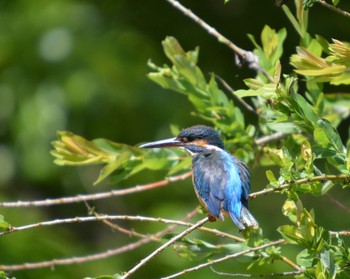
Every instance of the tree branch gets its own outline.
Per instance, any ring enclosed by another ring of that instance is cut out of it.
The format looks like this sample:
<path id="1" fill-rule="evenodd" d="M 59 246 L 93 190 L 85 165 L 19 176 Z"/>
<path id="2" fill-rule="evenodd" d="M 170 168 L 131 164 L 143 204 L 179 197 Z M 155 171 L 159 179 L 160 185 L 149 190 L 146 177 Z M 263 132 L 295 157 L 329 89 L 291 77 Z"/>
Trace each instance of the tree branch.
<path id="1" fill-rule="evenodd" d="M 124 279 L 128 278 L 139 269 L 154 257 L 158 254 L 177 241 L 190 233 L 194 230 L 200 227 L 206 223 L 208 220 L 209 222 L 209 217 L 205 217 L 205 218 L 201 220 L 192 226 L 181 233 L 172 238 L 153 252 L 148 256 L 140 261 L 140 263 L 136 265 L 125 274 L 120 279 Z"/>
<path id="2" fill-rule="evenodd" d="M 279 133 L 274 133 L 276 134 L 269 135 L 256 139 L 255 142 L 256 145 L 265 145 L 271 142 L 276 141 L 277 141 L 286 137 L 290 135 L 291 134 Z"/>
<path id="3" fill-rule="evenodd" d="M 159 239 L 164 235 L 169 233 L 179 225 L 175 224 L 153 235 L 150 235 L 136 242 L 114 249 L 110 249 L 104 252 L 99 253 L 80 257 L 74 257 L 62 259 L 54 259 L 49 261 L 45 261 L 32 263 L 27 263 L 11 265 L 0 265 L 0 270 L 12 271 L 32 269 L 37 269 L 46 267 L 50 267 L 52 268 L 56 265 L 68 265 L 77 263 L 81 263 L 98 260 L 129 251 L 135 249 L 152 241 L 155 241 Z M 207 228 L 201 226 L 198 230 L 206 232 L 211 233 L 220 237 L 227 237 L 232 239 L 236 241 L 244 242 L 244 240 L 220 231 Z M 186 217 L 181 220 L 185 221 L 193 217 L 197 211 L 197 209 L 184 216 Z M 189 223 L 185 223 L 189 227 L 194 224 Z"/>
<path id="4" fill-rule="evenodd" d="M 332 235 L 330 236 L 336 237 L 338 235 L 350 236 L 350 231 L 330 231 L 328 232 Z"/>
<path id="5" fill-rule="evenodd" d="M 48 267 L 52 268 L 58 265 L 64 265 L 79 264 L 91 261 L 94 261 L 110 257 L 119 254 L 135 249 L 143 245 L 152 241 L 150 236 L 150 238 L 145 238 L 133 243 L 114 249 L 109 249 L 103 252 L 84 256 L 59 259 L 55 259 L 47 261 L 28 263 L 9 265 L 0 265 L 0 270 L 7 271 L 15 271 L 32 269 L 36 269 Z"/>
<path id="6" fill-rule="evenodd" d="M 262 117 L 256 110 L 243 100 L 243 98 L 239 98 L 235 93 L 232 87 L 223 79 L 220 76 L 216 75 L 215 76 L 221 83 L 234 97 L 237 101 L 249 111 L 253 113 L 259 117 Z"/>
<path id="7" fill-rule="evenodd" d="M 350 13 L 341 9 L 338 8 L 332 5 L 327 3 L 326 1 L 322 0 L 318 0 L 317 3 L 337 13 L 347 17 L 350 17 Z"/>
<path id="8" fill-rule="evenodd" d="M 341 180 L 348 181 L 350 178 L 350 176 L 345 174 L 335 175 L 325 175 L 324 173 L 324 175 L 312 177 L 313 178 L 306 178 L 293 181 L 289 183 L 282 184 L 279 186 L 272 188 L 266 188 L 260 191 L 252 193 L 248 196 L 251 198 L 255 198 L 260 195 L 264 195 L 273 192 L 279 191 L 292 187 L 293 185 L 297 185 L 314 182 L 320 181 L 323 182 L 329 180 Z"/>
<path id="9" fill-rule="evenodd" d="M 243 278 L 241 277 L 248 278 L 265 278 L 278 277 L 293 276 L 298 275 L 303 273 L 303 271 L 301 270 L 285 272 L 278 273 L 260 274 L 254 274 L 230 273 L 220 272 L 216 270 L 211 266 L 212 267 L 210 267 L 213 272 L 219 275 L 230 277 L 238 277 Z"/>
<path id="10" fill-rule="evenodd" d="M 160 223 L 177 225 L 190 227 L 194 225 L 191 223 L 169 219 L 148 217 L 141 216 L 119 215 L 97 215 L 99 216 L 78 217 L 39 222 L 38 223 L 21 226 L 16 227 L 12 226 L 8 231 L 0 232 L 0 236 L 15 232 L 36 228 L 55 225 L 64 224 L 76 223 L 101 221 L 108 220 L 127 220 L 131 221 L 152 222 L 158 222 Z M 219 231 L 219 230 L 202 227 L 197 229 L 201 231 L 211 233 L 218 236 L 222 237 L 226 237 L 238 242 L 244 242 L 244 239 Z"/>
<path id="11" fill-rule="evenodd" d="M 247 51 L 237 46 L 227 38 L 216 30 L 216 29 L 208 24 L 195 14 L 189 9 L 183 6 L 182 4 L 175 0 L 165 0 L 168 2 L 174 7 L 182 12 L 183 14 L 191 19 L 200 26 L 217 39 L 219 43 L 222 43 L 228 47 L 242 60 L 247 63 L 248 67 L 253 70 L 262 72 L 266 76 L 270 82 L 274 82 L 274 79 L 265 70 L 260 67 L 258 57 L 250 51 Z"/>
<path id="12" fill-rule="evenodd" d="M 186 173 L 179 175 L 167 178 L 163 180 L 143 185 L 137 185 L 133 187 L 128 188 L 119 190 L 113 190 L 108 192 L 104 192 L 91 194 L 80 195 L 68 197 L 64 197 L 53 199 L 49 199 L 33 201 L 27 201 L 5 202 L 0 202 L 0 207 L 33 207 L 48 206 L 62 204 L 75 203 L 96 200 L 118 196 L 121 196 L 153 189 L 165 186 L 173 182 L 183 180 L 191 176 L 192 172 L 186 172 Z"/>
<path id="13" fill-rule="evenodd" d="M 293 268 L 297 271 L 301 271 L 302 269 L 295 263 L 286 257 L 282 255 L 279 255 L 280 260 L 284 262 Z"/>
<path id="14" fill-rule="evenodd" d="M 331 201 L 333 203 L 339 208 L 343 210 L 349 214 L 350 214 L 350 208 L 346 206 L 340 202 L 330 195 L 331 194 L 326 193 L 325 195 L 327 199 Z"/>
<path id="15" fill-rule="evenodd" d="M 231 259 L 256 251 L 264 249 L 272 246 L 281 244 L 287 242 L 283 239 L 278 239 L 280 240 L 273 241 L 266 244 L 251 248 L 248 249 L 237 253 L 228 255 L 224 257 L 201 264 L 196 266 L 192 268 L 186 269 L 182 271 L 175 274 L 169 275 L 171 276 L 164 277 L 161 279 L 168 279 L 177 277 L 186 274 L 190 272 L 196 271 L 203 268 Z"/>

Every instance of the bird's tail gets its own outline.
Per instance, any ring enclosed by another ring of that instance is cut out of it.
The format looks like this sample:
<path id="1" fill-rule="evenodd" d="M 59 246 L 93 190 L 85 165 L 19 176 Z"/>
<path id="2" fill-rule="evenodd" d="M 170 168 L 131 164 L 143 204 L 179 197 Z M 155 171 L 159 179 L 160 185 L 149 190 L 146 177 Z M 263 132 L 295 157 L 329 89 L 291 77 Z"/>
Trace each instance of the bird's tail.
<path id="1" fill-rule="evenodd" d="M 241 220 L 244 225 L 244 227 L 251 227 L 256 228 L 260 226 L 254 217 L 250 212 L 245 206 L 242 206 L 241 213 Z"/>

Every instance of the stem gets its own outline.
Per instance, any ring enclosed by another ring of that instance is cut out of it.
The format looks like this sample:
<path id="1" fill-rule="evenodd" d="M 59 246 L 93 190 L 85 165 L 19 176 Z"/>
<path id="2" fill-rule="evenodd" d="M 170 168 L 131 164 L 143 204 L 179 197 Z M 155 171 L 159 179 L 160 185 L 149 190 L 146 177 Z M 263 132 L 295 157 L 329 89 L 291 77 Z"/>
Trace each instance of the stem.
<path id="1" fill-rule="evenodd" d="M 301 184 L 315 182 L 319 181 L 323 182 L 329 180 L 345 180 L 345 181 L 350 179 L 350 176 L 345 174 L 335 175 L 325 175 L 324 173 L 324 175 L 312 177 L 313 178 L 307 178 L 301 179 L 280 185 L 280 186 L 273 188 L 266 188 L 260 191 L 252 193 L 248 196 L 251 198 L 255 198 L 260 195 L 264 195 L 269 193 L 283 190 L 291 187 L 294 185 L 299 185 Z"/>
<path id="2" fill-rule="evenodd" d="M 182 271 L 163 278 L 161 279 L 168 279 L 178 277 L 182 275 L 186 274 L 190 272 L 196 271 L 205 267 L 206 267 L 225 261 L 229 259 L 237 258 L 238 257 L 249 253 L 267 248 L 272 246 L 281 244 L 287 242 L 283 239 L 278 239 L 280 240 L 273 241 L 269 243 L 252 248 L 233 254 L 228 255 L 224 257 L 204 263 L 196 266 L 192 268 L 186 269 Z"/>
<path id="3" fill-rule="evenodd" d="M 190 233 L 194 230 L 200 227 L 204 224 L 209 220 L 209 217 L 206 217 L 189 228 L 171 239 L 153 252 L 148 256 L 140 261 L 140 263 L 135 266 L 131 269 L 125 274 L 121 277 L 119 278 L 124 279 L 129 278 L 129 277 L 159 253 L 160 253 L 172 244 L 176 242 L 178 240 L 182 238 Z"/>
<path id="4" fill-rule="evenodd" d="M 48 206 L 62 204 L 75 203 L 96 200 L 118 196 L 121 196 L 153 189 L 165 186 L 173 182 L 183 180 L 191 176 L 192 172 L 187 172 L 177 176 L 169 177 L 163 180 L 143 185 L 137 185 L 129 188 L 118 190 L 113 190 L 108 192 L 96 193 L 92 194 L 80 195 L 68 197 L 64 197 L 53 199 L 49 199 L 33 201 L 27 201 L 5 202 L 0 202 L 0 207 L 33 207 Z"/>
<path id="5" fill-rule="evenodd" d="M 350 13 L 346 11 L 340 9 L 334 6 L 327 3 L 326 1 L 322 0 L 318 0 L 317 3 L 337 13 L 347 17 L 350 17 Z"/>

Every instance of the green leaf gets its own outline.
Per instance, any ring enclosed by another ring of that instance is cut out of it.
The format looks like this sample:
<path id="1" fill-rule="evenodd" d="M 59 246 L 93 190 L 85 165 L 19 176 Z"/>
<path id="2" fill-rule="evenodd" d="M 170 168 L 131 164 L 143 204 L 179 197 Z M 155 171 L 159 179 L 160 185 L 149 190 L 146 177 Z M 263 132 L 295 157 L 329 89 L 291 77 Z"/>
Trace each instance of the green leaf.
<path id="1" fill-rule="evenodd" d="M 3 216 L 1 214 L 0 216 L 0 232 L 6 231 L 10 229 L 11 227 L 11 225 L 7 222 L 5 221 Z"/>
<path id="2" fill-rule="evenodd" d="M 170 170 L 168 174 L 169 175 L 174 175 L 185 170 L 189 170 L 191 168 L 192 162 L 192 158 L 188 156 L 189 157 L 185 158 L 173 167 Z"/>
<path id="3" fill-rule="evenodd" d="M 82 137 L 67 131 L 58 131 L 58 140 L 51 143 L 55 149 L 50 153 L 56 158 L 54 162 L 59 165 L 84 165 L 97 164 L 107 162 L 112 159 L 111 155 L 101 149 L 96 145 L 92 142 L 87 140 Z"/>
<path id="4" fill-rule="evenodd" d="M 266 172 L 266 176 L 268 179 L 270 183 L 274 183 L 277 182 L 277 181 L 276 177 L 275 177 L 273 172 L 271 170 L 267 170 Z"/>
<path id="5" fill-rule="evenodd" d="M 6 276 L 6 273 L 4 271 L 0 271 L 0 279 L 17 279 L 15 277 L 11 277 L 11 278 Z"/>
<path id="6" fill-rule="evenodd" d="M 290 134 L 299 132 L 300 131 L 300 127 L 296 124 L 293 122 L 270 122 L 272 123 L 267 123 L 267 127 L 272 130 L 278 132 L 286 134 Z"/>
<path id="7" fill-rule="evenodd" d="M 309 253 L 311 252 L 307 249 L 303 249 L 297 256 L 296 259 L 296 263 L 300 266 L 304 267 L 305 268 L 309 268 L 313 266 L 314 257 L 315 256 Z"/>
<path id="8" fill-rule="evenodd" d="M 290 225 L 285 225 L 278 227 L 278 229 L 277 230 L 286 241 L 291 244 L 299 244 L 302 239 L 302 237 L 296 226 Z"/>
<path id="9" fill-rule="evenodd" d="M 116 160 L 108 164 L 103 168 L 102 169 L 98 178 L 94 183 L 95 186 L 104 180 L 109 176 L 116 170 L 121 168 L 130 160 L 131 154 L 130 152 L 126 151 L 122 153 L 116 158 Z"/>
<path id="10" fill-rule="evenodd" d="M 302 38 L 303 36 L 303 31 L 298 21 L 293 14 L 287 5 L 283 5 L 282 8 L 287 17 L 295 29 L 299 34 Z M 315 0 L 310 0 L 313 1 L 317 1 Z"/>
<path id="11" fill-rule="evenodd" d="M 244 251 L 249 247 L 244 243 L 239 243 L 224 245 L 215 245 L 205 241 L 198 239 L 192 240 L 188 238 L 183 238 L 174 244 L 174 248 L 176 251 L 178 256 L 185 258 L 187 258 L 191 260 L 195 258 L 199 258 L 203 259 L 213 255 L 225 255 L 229 253 L 235 253 L 239 252 Z M 253 253 L 250 255 L 245 255 L 252 257 Z"/>
<path id="12" fill-rule="evenodd" d="M 242 125 L 242 113 L 238 113 L 239 108 L 234 106 L 232 101 L 229 101 L 226 95 L 218 86 L 212 74 L 208 83 L 204 75 L 201 70 L 197 65 L 198 55 L 199 49 L 197 48 L 193 51 L 189 51 L 185 52 L 175 38 L 171 37 L 167 37 L 162 43 L 166 55 L 172 63 L 172 67 L 166 66 L 158 67 L 149 61 L 149 65 L 155 72 L 148 74 L 151 79 L 164 87 L 186 95 L 196 110 L 193 114 L 211 123 L 219 129 L 223 131 L 230 130 L 230 134 L 245 134 L 244 121 Z"/>
<path id="13" fill-rule="evenodd" d="M 336 6 L 339 4 L 340 0 L 332 0 L 333 5 Z"/>
<path id="14" fill-rule="evenodd" d="M 333 254 L 328 250 L 323 250 L 320 255 L 320 260 L 322 265 L 322 269 L 327 272 L 328 275 L 332 278 L 334 278 L 335 274 L 335 264 Z"/>
<path id="15" fill-rule="evenodd" d="M 328 121 L 324 119 L 320 119 L 317 123 L 317 124 L 323 131 L 328 140 L 339 153 L 344 153 L 344 147 L 341 139 L 338 132 Z"/>
<path id="16" fill-rule="evenodd" d="M 316 124 L 319 119 L 319 118 L 315 112 L 313 110 L 311 106 L 301 95 L 297 94 L 296 96 L 295 94 L 295 99 L 298 104 L 302 110 L 303 114 L 307 120 L 311 122 L 313 125 L 317 125 Z"/>
<path id="17" fill-rule="evenodd" d="M 143 163 L 146 168 L 153 170 L 169 169 L 171 166 L 178 162 L 180 158 L 178 157 L 177 153 L 169 149 L 156 149 L 149 152 L 147 152 L 147 153 L 143 159 Z"/>
<path id="18" fill-rule="evenodd" d="M 282 213 L 286 216 L 294 223 L 296 223 L 303 209 L 303 207 L 299 199 L 296 203 L 294 200 L 287 199 L 284 204 L 282 208 Z"/>
<path id="19" fill-rule="evenodd" d="M 321 127 L 317 126 L 316 126 L 314 130 L 314 137 L 316 142 L 323 147 L 327 147 L 330 142 L 327 137 L 324 131 Z"/>

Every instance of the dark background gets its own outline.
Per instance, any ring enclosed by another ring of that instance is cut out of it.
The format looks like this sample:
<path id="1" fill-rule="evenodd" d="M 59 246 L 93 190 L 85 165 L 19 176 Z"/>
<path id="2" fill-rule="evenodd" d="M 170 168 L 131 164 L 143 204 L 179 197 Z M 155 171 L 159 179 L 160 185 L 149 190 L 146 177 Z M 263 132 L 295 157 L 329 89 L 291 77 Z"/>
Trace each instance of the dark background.
<path id="1" fill-rule="evenodd" d="M 169 125 L 175 124 L 182 128 L 203 122 L 189 114 L 193 109 L 184 96 L 162 89 L 146 78 L 148 58 L 160 65 L 168 62 L 163 54 L 161 42 L 166 36 L 175 36 L 187 51 L 200 45 L 199 64 L 205 75 L 214 72 L 223 78 L 235 89 L 244 88 L 243 78 L 255 76 L 251 70 L 236 68 L 232 51 L 219 43 L 199 26 L 164 1 L 72 1 L 14 0 L 0 2 L 0 197 L 1 201 L 33 200 L 104 191 L 157 181 L 165 176 L 162 172 L 145 172 L 117 185 L 92 186 L 98 174 L 99 167 L 59 167 L 53 164 L 50 142 L 56 139 L 56 130 L 68 130 L 89 139 L 104 138 L 133 145 L 171 136 Z M 39 261 L 83 255 L 121 246 L 136 240 L 112 231 L 102 224 L 91 223 L 49 227 L 11 234 L 0 238 L 0 265 Z M 249 0 L 232 0 L 226 5 L 221 0 L 182 2 L 204 20 L 240 47 L 251 50 L 253 46 L 246 35 L 253 34 L 259 42 L 261 31 L 265 24 L 277 30 L 286 26 L 288 35 L 282 60 L 283 73 L 290 73 L 289 56 L 294 52 L 299 39 L 280 8 L 273 1 Z M 94 203 L 99 213 L 139 215 L 180 219 L 198 204 L 189 179 L 160 189 Z M 18 278 L 79 278 L 126 271 L 157 247 L 157 242 L 142 248 L 104 260 L 77 265 L 58 266 L 53 270 L 46 269 L 13 273 Z M 17 226 L 41 221 L 88 214 L 84 204 L 38 208 L 0 209 L 0 213 L 12 225 Z M 310 35 L 319 34 L 329 40 L 333 38 L 349 41 L 349 19 L 317 5 L 310 10 Z M 275 229 L 280 225 L 289 223 L 280 210 L 285 198 L 276 193 L 251 201 L 251 208 L 262 227 L 266 236 L 272 239 L 280 238 Z M 177 256 L 175 251 L 170 248 L 137 273 L 135 278 L 156 278 L 176 272 L 199 263 L 200 258 L 192 262 Z M 346 229 L 348 225 L 344 218 L 333 218 L 343 213 L 326 198 L 302 197 L 306 207 L 316 209 L 317 222 L 329 229 Z M 265 169 L 254 166 L 252 170 L 253 192 L 266 186 Z M 120 225 L 150 234 L 161 226 L 134 222 Z M 246 271 L 246 263 L 232 261 L 216 267 L 231 273 Z M 228 220 L 208 226 L 236 233 L 234 225 Z M 212 273 L 207 269 L 183 277 L 202 278 Z M 346 204 L 350 201 L 335 189 L 331 194 Z M 289 270 L 286 265 L 275 263 L 270 270 L 277 271 Z M 195 232 L 191 236 L 214 241 L 220 240 Z M 343 9 L 350 10 L 349 1 L 343 1 Z M 285 251 L 287 256 L 296 252 L 291 248 Z M 293 9 L 292 0 L 287 3 Z"/>

